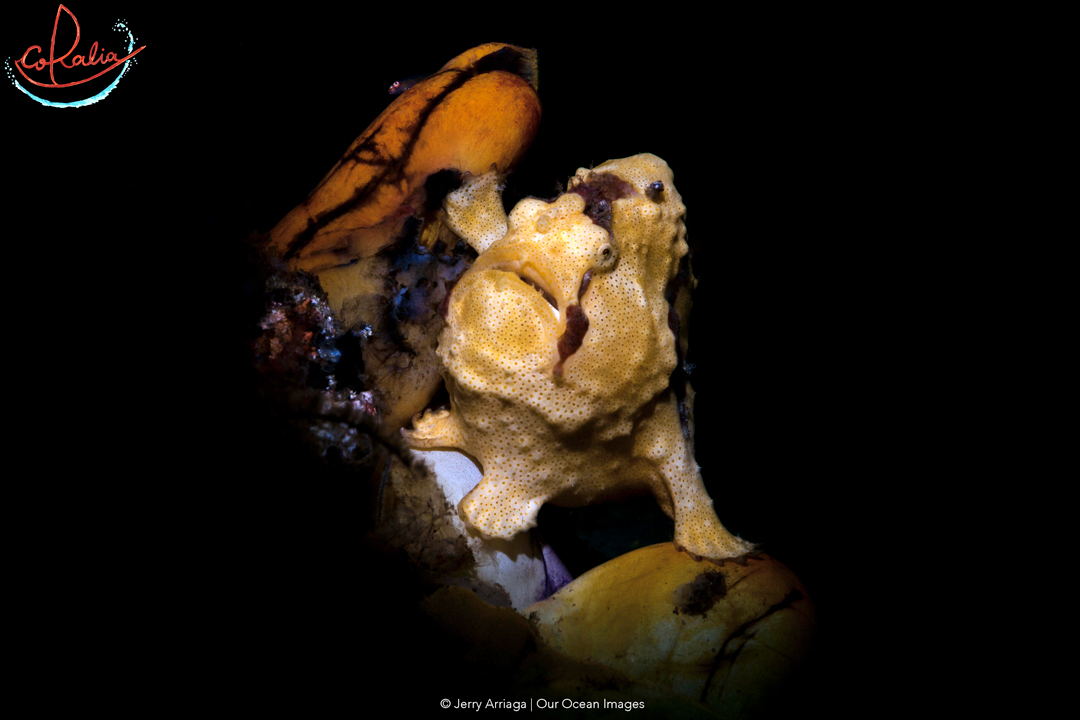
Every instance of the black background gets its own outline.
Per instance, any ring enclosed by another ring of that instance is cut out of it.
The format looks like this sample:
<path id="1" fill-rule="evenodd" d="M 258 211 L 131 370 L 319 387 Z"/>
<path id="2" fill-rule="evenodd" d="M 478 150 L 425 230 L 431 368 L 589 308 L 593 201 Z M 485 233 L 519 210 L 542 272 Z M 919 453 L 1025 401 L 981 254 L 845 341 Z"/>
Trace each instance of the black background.
<path id="1" fill-rule="evenodd" d="M 138 665 L 155 663 L 162 649 L 189 665 L 191 693 L 254 665 L 298 662 L 284 647 L 342 660 L 325 684 L 361 682 L 351 664 L 371 655 L 372 595 L 383 581 L 350 562 L 350 488 L 315 477 L 288 477 L 276 439 L 254 400 L 246 356 L 257 294 L 246 271 L 243 240 L 251 231 L 267 231 L 311 190 L 350 143 L 391 100 L 385 91 L 394 79 L 431 71 L 470 46 L 496 40 L 539 49 L 541 131 L 507 192 L 546 196 L 578 168 L 644 151 L 667 160 L 684 201 L 698 284 L 691 326 L 699 462 L 723 523 L 792 567 L 817 603 L 823 633 L 807 701 L 840 710 L 852 706 L 875 671 L 860 660 L 880 651 L 881 620 L 869 634 L 853 630 L 877 595 L 874 528 L 889 517 L 891 499 L 913 473 L 912 445 L 938 441 L 910 429 L 897 415 L 926 351 L 904 345 L 893 267 L 909 228 L 891 200 L 897 182 L 889 169 L 909 151 L 923 111 L 900 102 L 909 88 L 886 50 L 883 19 L 868 19 L 857 35 L 837 30 L 829 16 L 690 14 L 662 4 L 635 11 L 585 5 L 533 18 L 510 9 L 457 11 L 429 3 L 345 10 L 181 8 L 163 12 L 122 4 L 73 7 L 85 40 L 116 44 L 111 22 L 123 16 L 147 49 L 110 97 L 80 109 L 43 108 L 8 85 L 3 88 L 8 183 L 7 273 L 14 278 L 9 333 L 17 389 L 28 394 L 25 445 L 34 460 L 9 508 L 22 526 L 16 584 L 50 643 L 74 662 L 92 662 L 105 646 Z M 48 42 L 55 7 L 39 3 L 10 13 L 3 35 L 5 57 Z M 29 668 L 55 657 L 37 647 Z M 301 641 L 309 621 L 319 652 Z M 243 686 L 255 697 L 267 690 L 254 682 Z"/>

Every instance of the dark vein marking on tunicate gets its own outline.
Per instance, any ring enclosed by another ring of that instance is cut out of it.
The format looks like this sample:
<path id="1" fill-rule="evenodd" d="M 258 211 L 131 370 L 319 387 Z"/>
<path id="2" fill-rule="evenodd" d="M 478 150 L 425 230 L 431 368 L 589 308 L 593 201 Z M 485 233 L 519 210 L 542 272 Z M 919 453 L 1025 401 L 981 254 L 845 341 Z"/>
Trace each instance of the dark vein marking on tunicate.
<path id="1" fill-rule="evenodd" d="M 769 608 L 761 615 L 743 624 L 729 635 L 715 657 L 707 680 L 703 688 L 700 698 L 702 702 L 706 701 L 709 688 L 718 671 L 720 666 L 725 660 L 729 661 L 733 666 L 741 650 L 745 647 L 746 643 L 743 643 L 728 656 L 726 650 L 731 641 L 748 633 L 754 626 L 770 617 L 777 612 L 787 608 L 804 597 L 801 591 L 797 588 L 793 588 L 782 600 Z M 734 584 L 727 589 L 730 593 Z"/>
<path id="2" fill-rule="evenodd" d="M 414 150 L 418 138 L 431 114 L 449 94 L 460 88 L 471 79 L 488 72 L 504 70 L 520 74 L 517 69 L 522 59 L 521 53 L 513 48 L 503 48 L 480 59 L 467 70 L 448 70 L 443 72 L 456 74 L 453 80 L 438 94 L 431 99 L 414 120 L 404 149 L 398 158 L 387 158 L 382 155 L 382 148 L 375 141 L 383 127 L 382 123 L 372 130 L 367 139 L 342 159 L 341 163 L 351 162 L 359 165 L 361 153 L 367 152 L 379 161 L 367 161 L 368 165 L 374 167 L 382 165 L 385 169 L 362 186 L 356 188 L 350 198 L 322 213 L 316 218 L 309 218 L 307 225 L 289 244 L 283 259 L 291 259 L 312 242 L 316 233 L 338 218 L 350 212 L 366 201 L 383 182 L 394 184 L 405 181 L 404 170 Z"/>

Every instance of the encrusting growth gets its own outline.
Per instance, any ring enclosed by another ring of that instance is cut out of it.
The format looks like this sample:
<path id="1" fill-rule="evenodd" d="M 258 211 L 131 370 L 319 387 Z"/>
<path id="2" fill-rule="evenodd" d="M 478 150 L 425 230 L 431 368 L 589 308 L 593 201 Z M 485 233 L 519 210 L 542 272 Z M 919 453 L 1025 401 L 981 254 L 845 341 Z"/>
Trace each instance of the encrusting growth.
<path id="1" fill-rule="evenodd" d="M 451 399 L 451 409 L 427 413 L 402 433 L 415 448 L 453 447 L 478 459 L 484 478 L 459 504 L 466 521 L 487 537 L 507 539 L 534 526 L 542 503 L 578 506 L 647 487 L 675 523 L 675 543 L 693 556 L 720 560 L 751 552 L 753 545 L 730 534 L 720 522 L 702 482 L 669 380 L 679 361 L 666 294 L 687 252 L 683 205 L 666 162 L 645 153 L 578 172 L 566 193 L 551 203 L 532 198 L 521 200 L 509 215 L 507 234 L 486 247 L 452 291 L 437 353 Z M 462 203 L 443 206 L 458 228 L 490 228 L 493 220 L 468 216 L 492 211 L 492 202 L 474 208 Z M 474 245 L 487 241 L 466 236 Z"/>
<path id="2" fill-rule="evenodd" d="M 406 87 L 353 142 L 310 194 L 275 225 L 261 245 L 266 254 L 292 270 L 314 273 L 343 334 L 362 337 L 360 372 L 351 381 L 372 393 L 373 418 L 382 432 L 395 433 L 428 403 L 441 384 L 434 351 L 441 321 L 437 314 L 447 287 L 471 260 L 472 252 L 459 253 L 453 232 L 440 222 L 442 196 L 462 180 L 492 172 L 498 183 L 520 161 L 538 131 L 541 114 L 535 50 L 500 43 L 486 43 L 459 54 L 433 74 Z"/>

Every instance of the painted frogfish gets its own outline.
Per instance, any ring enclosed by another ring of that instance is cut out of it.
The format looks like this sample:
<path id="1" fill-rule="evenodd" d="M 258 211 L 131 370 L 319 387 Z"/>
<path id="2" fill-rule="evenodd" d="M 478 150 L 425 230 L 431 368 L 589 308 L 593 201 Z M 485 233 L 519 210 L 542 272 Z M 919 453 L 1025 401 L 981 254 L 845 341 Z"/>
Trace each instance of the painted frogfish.
<path id="1" fill-rule="evenodd" d="M 728 532 L 719 521 L 692 453 L 690 393 L 677 393 L 669 382 L 684 352 L 690 288 L 694 282 L 688 268 L 684 205 L 665 161 L 645 153 L 579 171 L 556 200 L 523 199 L 507 217 L 497 199 L 500 185 L 489 176 L 474 177 L 444 202 L 451 227 L 480 250 L 479 257 L 453 289 L 445 306 L 446 324 L 439 337 L 438 355 L 452 407 L 419 415 L 403 436 L 415 448 L 455 448 L 471 456 L 482 468 L 482 481 L 462 499 L 458 509 L 469 525 L 488 538 L 509 538 L 534 526 L 542 503 L 576 506 L 650 490 L 665 513 L 675 520 L 674 543 L 695 557 L 721 560 L 747 554 L 754 546 Z"/>

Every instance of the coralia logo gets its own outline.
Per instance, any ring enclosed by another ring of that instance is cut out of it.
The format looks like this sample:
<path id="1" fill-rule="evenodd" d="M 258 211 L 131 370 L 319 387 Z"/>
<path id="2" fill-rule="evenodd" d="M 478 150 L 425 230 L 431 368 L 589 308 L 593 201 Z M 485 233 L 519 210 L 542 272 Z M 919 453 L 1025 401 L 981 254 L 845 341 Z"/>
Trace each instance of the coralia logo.
<path id="1" fill-rule="evenodd" d="M 127 48 L 122 58 L 115 52 L 108 52 L 95 40 L 85 54 L 75 54 L 81 38 L 81 29 L 75 14 L 61 3 L 58 8 L 52 31 L 47 60 L 40 45 L 30 45 L 20 58 L 13 62 L 9 57 L 7 64 L 8 75 L 15 87 L 34 100 L 47 107 L 81 107 L 95 103 L 110 94 L 130 67 L 132 58 L 147 46 L 134 49 L 135 38 L 125 22 L 118 20 L 112 29 L 126 34 Z M 14 74 L 12 65 L 26 83 L 45 89 L 57 89 L 68 88 L 84 84 L 118 70 L 116 77 L 107 87 L 84 99 L 67 102 L 57 102 L 40 97 L 25 86 Z M 66 52 L 57 58 L 57 35 L 64 12 L 74 24 L 75 39 Z M 63 69 L 80 71 L 76 73 L 63 73 L 58 81 L 56 69 L 58 63 Z M 37 79 L 31 76 L 28 71 L 35 73 Z M 47 69 L 47 79 L 43 72 Z"/>

